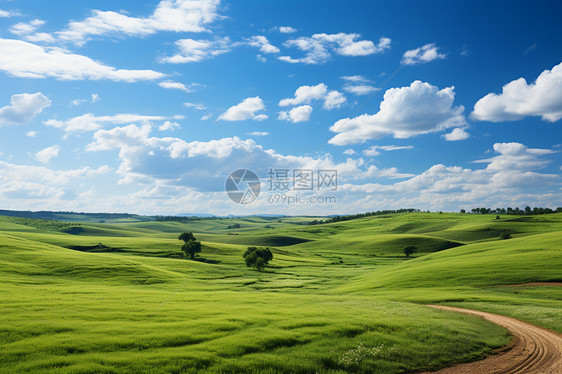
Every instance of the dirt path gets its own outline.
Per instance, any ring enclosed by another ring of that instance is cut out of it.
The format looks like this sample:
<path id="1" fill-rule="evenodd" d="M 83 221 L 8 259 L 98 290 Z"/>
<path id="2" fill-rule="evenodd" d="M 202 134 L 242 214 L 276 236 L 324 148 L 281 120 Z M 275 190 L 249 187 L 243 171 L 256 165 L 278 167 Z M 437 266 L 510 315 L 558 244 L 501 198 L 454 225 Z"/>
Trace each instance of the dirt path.
<path id="1" fill-rule="evenodd" d="M 441 374 L 473 374 L 492 374 L 523 373 L 530 374 L 534 373 L 557 374 L 562 373 L 562 334 L 547 330 L 513 318 L 495 314 L 473 310 L 454 307 L 434 305 L 428 305 L 429 307 L 479 316 L 508 329 L 513 336 L 513 340 L 505 352 L 489 357 L 481 361 L 457 365 L 437 372 Z"/>

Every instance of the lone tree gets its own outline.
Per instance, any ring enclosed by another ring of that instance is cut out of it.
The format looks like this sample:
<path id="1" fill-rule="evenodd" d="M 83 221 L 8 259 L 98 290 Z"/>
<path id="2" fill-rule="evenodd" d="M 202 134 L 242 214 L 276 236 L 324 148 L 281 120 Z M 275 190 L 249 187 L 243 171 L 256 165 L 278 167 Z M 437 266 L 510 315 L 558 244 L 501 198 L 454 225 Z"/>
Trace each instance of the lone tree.
<path id="1" fill-rule="evenodd" d="M 273 258 L 273 254 L 269 248 L 248 247 L 247 251 L 245 252 L 243 256 L 245 260 L 247 267 L 252 267 L 261 272 L 268 264 Z"/>
<path id="2" fill-rule="evenodd" d="M 404 248 L 404 253 L 408 258 L 412 255 L 417 252 L 417 247 L 413 246 L 406 246 L 408 247 Z"/>
<path id="3" fill-rule="evenodd" d="M 196 240 L 195 236 L 190 232 L 184 232 L 180 234 L 178 239 L 184 241 L 181 250 L 185 253 L 186 257 L 189 254 L 191 259 L 194 259 L 196 253 L 201 252 L 201 243 Z"/>

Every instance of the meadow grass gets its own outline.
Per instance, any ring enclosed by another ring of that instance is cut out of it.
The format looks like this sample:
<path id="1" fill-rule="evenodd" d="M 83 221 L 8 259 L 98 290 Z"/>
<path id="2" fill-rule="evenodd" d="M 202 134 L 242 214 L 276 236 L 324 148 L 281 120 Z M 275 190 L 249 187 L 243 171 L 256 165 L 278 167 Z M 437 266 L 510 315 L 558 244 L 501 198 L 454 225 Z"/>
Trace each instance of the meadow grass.
<path id="1" fill-rule="evenodd" d="M 410 213 L 373 217 L 313 226 L 304 224 L 315 218 L 301 217 L 228 219 L 181 222 L 131 221 L 108 223 L 85 222 L 77 236 L 48 227 L 0 218 L 0 372 L 58 372 L 63 373 L 108 372 L 367 372 L 396 373 L 440 368 L 454 363 L 479 359 L 510 340 L 504 329 L 478 318 L 427 308 L 424 303 L 443 303 L 509 315 L 562 332 L 562 325 L 558 315 L 562 304 L 561 287 L 497 287 L 500 285 L 538 281 L 561 281 L 562 253 L 559 242 L 562 235 L 562 214 L 494 220 L 490 215 Z M 263 274 L 244 266 L 242 255 L 249 245 L 270 246 L 275 257 Z M 178 233 L 192 230 L 203 245 L 203 252 L 193 261 L 180 257 Z M 420 249 L 413 259 L 406 259 L 401 250 L 411 244 Z M 514 238 L 500 241 L 499 232 L 509 230 Z M 238 222 L 240 229 L 227 229 Z"/>

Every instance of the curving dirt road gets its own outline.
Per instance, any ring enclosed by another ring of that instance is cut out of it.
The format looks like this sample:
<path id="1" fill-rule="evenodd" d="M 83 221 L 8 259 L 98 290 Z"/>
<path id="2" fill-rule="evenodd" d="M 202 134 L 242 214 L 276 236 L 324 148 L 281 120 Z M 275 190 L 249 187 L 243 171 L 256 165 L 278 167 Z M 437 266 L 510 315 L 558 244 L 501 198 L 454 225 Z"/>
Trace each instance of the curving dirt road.
<path id="1" fill-rule="evenodd" d="M 439 374 L 492 374 L 523 373 L 530 374 L 534 373 L 555 374 L 562 374 L 562 334 L 541 328 L 531 324 L 508 317 L 480 311 L 439 305 L 428 305 L 429 307 L 479 316 L 499 325 L 509 330 L 513 336 L 513 340 L 505 352 L 492 356 L 480 361 L 458 365 L 438 371 Z"/>

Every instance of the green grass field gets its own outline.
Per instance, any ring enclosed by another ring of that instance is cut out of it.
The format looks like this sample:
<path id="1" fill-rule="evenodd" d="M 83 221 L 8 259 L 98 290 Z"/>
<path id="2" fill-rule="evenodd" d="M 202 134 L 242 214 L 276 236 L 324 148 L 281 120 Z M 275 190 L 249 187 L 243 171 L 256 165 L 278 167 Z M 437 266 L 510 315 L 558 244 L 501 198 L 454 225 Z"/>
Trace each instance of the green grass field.
<path id="1" fill-rule="evenodd" d="M 213 219 L 195 220 L 185 223 L 126 219 L 108 224 L 90 221 L 68 223 L 0 217 L 0 372 L 108 373 L 169 372 L 174 373 L 219 372 L 302 373 L 325 372 L 365 372 L 396 373 L 438 369 L 455 363 L 480 359 L 511 339 L 504 329 L 478 318 L 426 308 L 423 304 L 438 303 L 489 311 L 522 319 L 561 332 L 562 288 L 553 286 L 504 287 L 510 284 L 534 282 L 562 282 L 562 214 L 525 217 L 507 216 L 495 221 L 495 215 L 405 213 L 311 226 L 312 217 Z M 269 246 L 275 257 L 263 273 L 246 267 L 242 255 L 248 246 Z M 204 247 L 194 261 L 181 257 L 179 232 L 192 231 Z M 414 258 L 406 259 L 402 250 L 410 244 L 419 248 Z M 509 229 L 513 238 L 501 241 L 499 234 Z"/>

